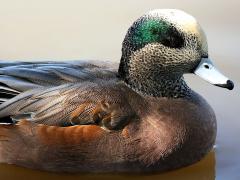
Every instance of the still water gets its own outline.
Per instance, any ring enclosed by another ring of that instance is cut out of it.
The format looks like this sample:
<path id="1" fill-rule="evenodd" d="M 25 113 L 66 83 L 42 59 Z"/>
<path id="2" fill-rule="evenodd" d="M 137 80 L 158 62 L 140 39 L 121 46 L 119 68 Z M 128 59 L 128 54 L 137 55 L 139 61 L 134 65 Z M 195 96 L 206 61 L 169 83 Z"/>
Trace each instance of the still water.
<path id="1" fill-rule="evenodd" d="M 215 87 L 207 83 L 193 75 L 186 75 L 186 79 L 192 88 L 206 98 L 216 113 L 218 124 L 218 131 L 216 144 L 216 148 L 210 153 L 200 162 L 188 167 L 173 171 L 159 174 L 136 175 L 118 174 L 103 174 L 99 175 L 85 174 L 81 175 L 57 174 L 27 169 L 10 165 L 0 165 L 0 179 L 15 179 L 19 178 L 30 179 L 56 179 L 60 180 L 67 179 L 131 179 L 145 179 L 212 180 L 236 180 L 240 179 L 240 110 L 240 88 L 239 84 L 240 80 L 240 64 L 238 60 L 240 59 L 239 47 L 240 41 L 240 23 L 238 19 L 240 3 L 236 0 L 209 1 L 203 0 L 196 2 L 184 0 L 181 1 L 173 0 L 164 1 L 160 0 L 123 0 L 118 2 L 107 0 L 97 1 L 91 0 L 86 2 L 74 0 L 70 1 L 64 0 L 60 1 L 54 0 L 49 1 L 45 0 L 39 1 L 26 0 L 22 1 L 12 0 L 6 1 L 0 0 L 0 59 L 5 60 L 24 60 L 28 61 L 41 60 L 51 60 L 98 59 L 118 61 L 120 56 L 121 42 L 127 29 L 134 20 L 150 9 L 161 8 L 175 8 L 182 9 L 191 14 L 197 18 L 207 34 L 209 45 L 209 53 L 218 68 L 226 75 L 235 82 L 235 89 L 232 91 Z"/>

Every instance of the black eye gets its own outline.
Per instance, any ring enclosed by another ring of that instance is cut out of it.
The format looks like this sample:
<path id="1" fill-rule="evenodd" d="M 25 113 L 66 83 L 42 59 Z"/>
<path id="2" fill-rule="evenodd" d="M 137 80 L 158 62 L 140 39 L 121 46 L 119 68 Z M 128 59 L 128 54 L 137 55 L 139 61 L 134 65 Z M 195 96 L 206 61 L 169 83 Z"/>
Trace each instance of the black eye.
<path id="1" fill-rule="evenodd" d="M 159 33 L 157 29 L 156 28 L 152 28 L 154 29 L 151 29 L 151 33 L 154 35 L 157 35 Z"/>
<path id="2" fill-rule="evenodd" d="M 172 48 L 180 48 L 184 46 L 184 39 L 182 35 L 176 30 L 171 28 L 165 35 L 165 36 L 161 41 L 161 43 L 165 46 Z"/>

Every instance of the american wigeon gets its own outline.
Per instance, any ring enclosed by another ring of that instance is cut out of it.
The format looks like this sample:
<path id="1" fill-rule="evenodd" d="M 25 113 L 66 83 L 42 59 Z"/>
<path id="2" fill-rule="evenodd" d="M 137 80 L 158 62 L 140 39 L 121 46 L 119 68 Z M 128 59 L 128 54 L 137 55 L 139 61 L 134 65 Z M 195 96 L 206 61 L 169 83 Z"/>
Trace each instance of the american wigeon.
<path id="1" fill-rule="evenodd" d="M 216 70 L 208 57 L 207 41 L 205 35 L 197 21 L 191 16 L 180 10 L 164 9 L 150 11 L 135 21 L 129 29 L 123 42 L 121 61 L 117 72 L 117 66 L 112 63 L 78 61 L 70 62 L 0 62 L 0 93 L 1 97 L 0 114 L 0 162 L 51 171 L 72 172 L 147 172 L 168 170 L 185 166 L 196 162 L 203 158 L 213 147 L 216 135 L 216 119 L 213 110 L 203 98 L 188 87 L 182 75 L 186 73 L 195 73 L 211 83 L 218 86 L 233 89 L 233 83 Z"/>

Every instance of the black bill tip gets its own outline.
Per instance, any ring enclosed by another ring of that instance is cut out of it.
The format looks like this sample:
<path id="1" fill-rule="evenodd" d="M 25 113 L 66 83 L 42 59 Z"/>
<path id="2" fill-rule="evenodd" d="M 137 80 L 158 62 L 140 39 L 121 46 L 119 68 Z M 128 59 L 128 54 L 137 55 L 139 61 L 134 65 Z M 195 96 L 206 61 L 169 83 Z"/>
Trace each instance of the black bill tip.
<path id="1" fill-rule="evenodd" d="M 217 86 L 229 89 L 230 90 L 232 90 L 234 88 L 234 84 L 231 80 L 227 80 L 226 84 L 214 84 Z"/>
<path id="2" fill-rule="evenodd" d="M 234 84 L 231 80 L 227 80 L 227 89 L 232 90 L 234 88 Z"/>

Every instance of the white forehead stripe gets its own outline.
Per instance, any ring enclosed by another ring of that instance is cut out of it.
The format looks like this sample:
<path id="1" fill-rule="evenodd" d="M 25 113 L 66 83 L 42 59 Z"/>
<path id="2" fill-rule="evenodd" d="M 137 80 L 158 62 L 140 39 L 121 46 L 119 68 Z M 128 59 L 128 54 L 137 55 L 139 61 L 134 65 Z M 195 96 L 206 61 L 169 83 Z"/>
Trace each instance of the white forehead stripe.
<path id="1" fill-rule="evenodd" d="M 193 21 L 193 22 L 197 20 L 194 17 L 187 13 L 181 10 L 175 9 L 156 9 L 151 11 L 150 11 L 146 13 L 147 15 L 154 16 L 165 16 L 163 17 L 174 19 L 176 21 Z"/>
<path id="2" fill-rule="evenodd" d="M 156 9 L 151 11 L 145 14 L 146 16 L 159 17 L 165 19 L 179 27 L 185 31 L 190 31 L 194 33 L 194 32 L 199 31 L 199 26 L 195 18 L 192 16 L 188 14 L 181 10 L 173 9 Z"/>

